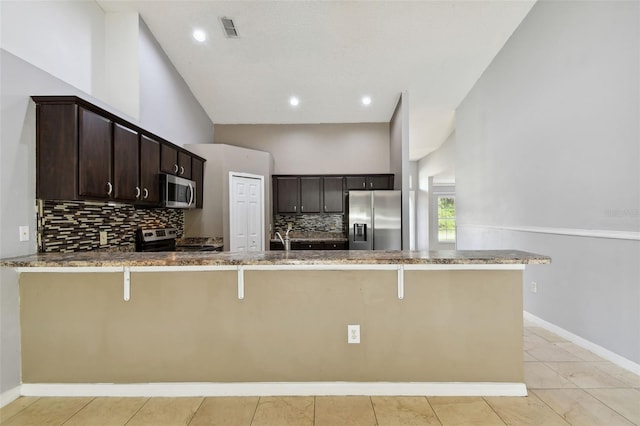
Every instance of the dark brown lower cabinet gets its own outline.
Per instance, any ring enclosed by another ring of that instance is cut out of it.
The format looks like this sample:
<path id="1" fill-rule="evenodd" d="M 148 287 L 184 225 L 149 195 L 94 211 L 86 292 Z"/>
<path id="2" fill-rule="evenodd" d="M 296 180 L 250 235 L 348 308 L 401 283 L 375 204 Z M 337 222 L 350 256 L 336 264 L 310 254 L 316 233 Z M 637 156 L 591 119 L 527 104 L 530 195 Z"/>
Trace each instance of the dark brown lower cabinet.
<path id="1" fill-rule="evenodd" d="M 291 241 L 291 250 L 347 250 L 348 246 L 347 242 L 337 242 L 315 241 L 311 242 L 297 241 Z M 283 244 L 279 241 L 270 241 L 270 250 L 284 250 Z"/>

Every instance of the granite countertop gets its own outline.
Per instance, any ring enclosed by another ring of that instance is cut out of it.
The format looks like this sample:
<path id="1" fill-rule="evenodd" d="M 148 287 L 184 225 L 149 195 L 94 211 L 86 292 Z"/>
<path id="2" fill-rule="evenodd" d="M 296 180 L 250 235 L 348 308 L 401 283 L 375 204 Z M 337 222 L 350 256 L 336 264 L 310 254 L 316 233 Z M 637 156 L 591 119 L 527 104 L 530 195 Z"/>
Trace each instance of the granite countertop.
<path id="1" fill-rule="evenodd" d="M 185 237 L 181 238 L 176 238 L 176 247 L 209 247 L 220 248 L 224 246 L 223 239 L 222 237 Z"/>
<path id="2" fill-rule="evenodd" d="M 261 265 L 344 265 L 367 264 L 546 264 L 551 262 L 550 257 L 521 251 L 509 250 L 465 251 L 354 251 L 343 250 L 327 251 L 299 251 L 230 252 L 213 253 L 207 252 L 153 252 L 116 253 L 94 252 L 58 253 L 36 254 L 14 258 L 0 259 L 0 266 L 9 267 L 77 267 L 162 266 L 238 266 Z"/>

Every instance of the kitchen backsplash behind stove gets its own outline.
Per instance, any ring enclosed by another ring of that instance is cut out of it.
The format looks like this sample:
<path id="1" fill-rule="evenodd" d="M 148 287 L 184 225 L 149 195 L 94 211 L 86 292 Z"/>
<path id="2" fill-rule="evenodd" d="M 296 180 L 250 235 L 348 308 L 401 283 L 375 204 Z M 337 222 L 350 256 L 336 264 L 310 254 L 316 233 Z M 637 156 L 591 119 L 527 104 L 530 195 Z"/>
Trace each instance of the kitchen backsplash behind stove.
<path id="1" fill-rule="evenodd" d="M 150 228 L 173 227 L 178 229 L 178 237 L 183 236 L 184 224 L 184 211 L 180 209 L 152 208 L 136 208 L 131 205 L 100 202 L 61 201 L 37 200 L 38 252 L 72 252 L 94 250 L 123 251 L 135 251 L 135 230 L 139 228 Z M 107 231 L 107 245 L 100 245 L 100 231 Z"/>
<path id="2" fill-rule="evenodd" d="M 344 233 L 344 222 L 343 215 L 339 214 L 320 214 L 316 215 L 310 214 L 302 214 L 298 215 L 274 215 L 274 223 L 273 232 L 281 231 L 286 231 L 288 222 L 292 224 L 292 230 L 298 232 L 325 232 Z"/>

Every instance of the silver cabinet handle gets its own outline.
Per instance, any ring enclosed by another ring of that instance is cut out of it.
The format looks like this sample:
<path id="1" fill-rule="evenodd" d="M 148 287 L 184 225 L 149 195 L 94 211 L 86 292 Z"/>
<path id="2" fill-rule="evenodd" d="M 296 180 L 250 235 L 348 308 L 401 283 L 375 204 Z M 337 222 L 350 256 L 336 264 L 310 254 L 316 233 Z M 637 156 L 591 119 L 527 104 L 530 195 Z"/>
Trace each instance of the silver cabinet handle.
<path id="1" fill-rule="evenodd" d="M 174 173 L 177 173 L 179 169 L 178 165 L 176 164 L 174 164 Z"/>
<path id="2" fill-rule="evenodd" d="M 363 188 L 367 189 L 366 188 L 366 182 L 363 182 Z"/>
<path id="3" fill-rule="evenodd" d="M 304 211 L 304 206 L 301 206 L 301 212 Z"/>
<path id="4" fill-rule="evenodd" d="M 372 188 L 373 184 L 374 183 L 370 182 L 370 188 Z"/>
<path id="5" fill-rule="evenodd" d="M 297 206 L 294 205 L 294 212 L 298 211 L 297 210 Z"/>
<path id="6" fill-rule="evenodd" d="M 107 182 L 108 190 L 107 195 L 110 196 L 112 195 L 113 189 L 113 184 L 112 186 L 111 182 Z"/>
<path id="7" fill-rule="evenodd" d="M 184 173 L 184 167 L 182 166 L 180 166 L 180 175 L 183 175 Z"/>
<path id="8" fill-rule="evenodd" d="M 149 192 L 147 188 L 144 188 L 143 190 L 144 192 L 143 199 L 147 199 L 149 195 Z"/>
<path id="9" fill-rule="evenodd" d="M 136 194 L 135 198 L 138 199 L 139 199 L 140 195 L 141 195 L 141 191 L 139 187 L 136 187 Z"/>

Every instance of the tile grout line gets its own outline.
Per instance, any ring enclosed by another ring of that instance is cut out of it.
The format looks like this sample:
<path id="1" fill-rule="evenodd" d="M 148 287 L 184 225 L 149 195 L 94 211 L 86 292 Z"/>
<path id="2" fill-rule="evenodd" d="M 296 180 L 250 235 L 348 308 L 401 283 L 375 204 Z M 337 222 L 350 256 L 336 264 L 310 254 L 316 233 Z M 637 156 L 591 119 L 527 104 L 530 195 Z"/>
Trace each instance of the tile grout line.
<path id="1" fill-rule="evenodd" d="M 570 424 L 564 414 L 558 412 L 541 397 L 536 393 L 534 389 L 532 389 L 536 398 L 540 401 L 546 406 L 554 413 L 556 414 L 563 420 L 567 423 Z M 561 389 L 554 389 L 557 390 L 563 390 Z"/>
<path id="2" fill-rule="evenodd" d="M 501 421 L 502 421 L 505 426 L 509 426 L 507 422 L 489 402 L 490 401 L 487 401 L 485 397 L 481 397 L 481 398 L 485 404 L 489 407 L 491 411 L 493 411 L 500 420 Z"/>
<path id="3" fill-rule="evenodd" d="M 263 397 L 258 397 L 251 420 L 249 424 L 249 426 L 253 425 L 253 424 L 257 410 L 258 407 L 262 398 Z"/>
<path id="4" fill-rule="evenodd" d="M 36 402 L 42 398 L 40 397 L 36 397 L 34 401 L 23 407 L 17 412 L 8 418 L 6 419 L 2 419 L 4 418 L 0 417 L 0 423 L 4 423 L 9 420 L 23 412 L 24 410 L 32 405 Z M 10 404 L 18 400 L 16 399 L 16 400 L 11 402 Z M 9 405 L 8 403 L 5 407 Z"/>
<path id="5" fill-rule="evenodd" d="M 187 423 L 187 426 L 189 426 L 193 420 L 196 414 L 199 410 L 203 404 L 206 398 L 207 397 L 203 397 L 202 400 L 198 406 L 194 411 L 192 415 Z"/>
<path id="6" fill-rule="evenodd" d="M 603 401 L 595 395 L 588 391 L 590 390 L 601 389 L 628 389 L 626 388 L 586 388 L 584 389 L 583 389 L 586 393 L 611 410 L 626 420 L 635 425 L 634 421 L 618 411 L 605 402 Z M 631 390 L 635 390 L 632 387 Z"/>
<path id="7" fill-rule="evenodd" d="M 125 426 L 130 423 L 130 422 L 143 408 L 148 403 L 151 398 L 149 396 L 145 401 L 131 416 L 125 423 L 123 426 Z"/>
<path id="8" fill-rule="evenodd" d="M 96 400 L 96 397 L 93 397 L 85 404 L 79 409 L 60 424 L 61 426 L 68 422 L 69 421 L 76 415 L 85 408 L 91 403 Z"/>
<path id="9" fill-rule="evenodd" d="M 372 396 L 369 396 L 369 398 L 371 406 L 374 416 L 376 426 L 379 426 L 379 422 L 378 421 L 376 412 L 375 407 L 373 403 Z"/>
<path id="10" fill-rule="evenodd" d="M 434 414 L 434 415 L 436 418 L 436 419 L 440 425 L 443 425 L 443 423 L 437 414 L 435 410 L 430 402 L 428 397 L 426 396 L 424 396 L 425 399 L 428 405 Z"/>

